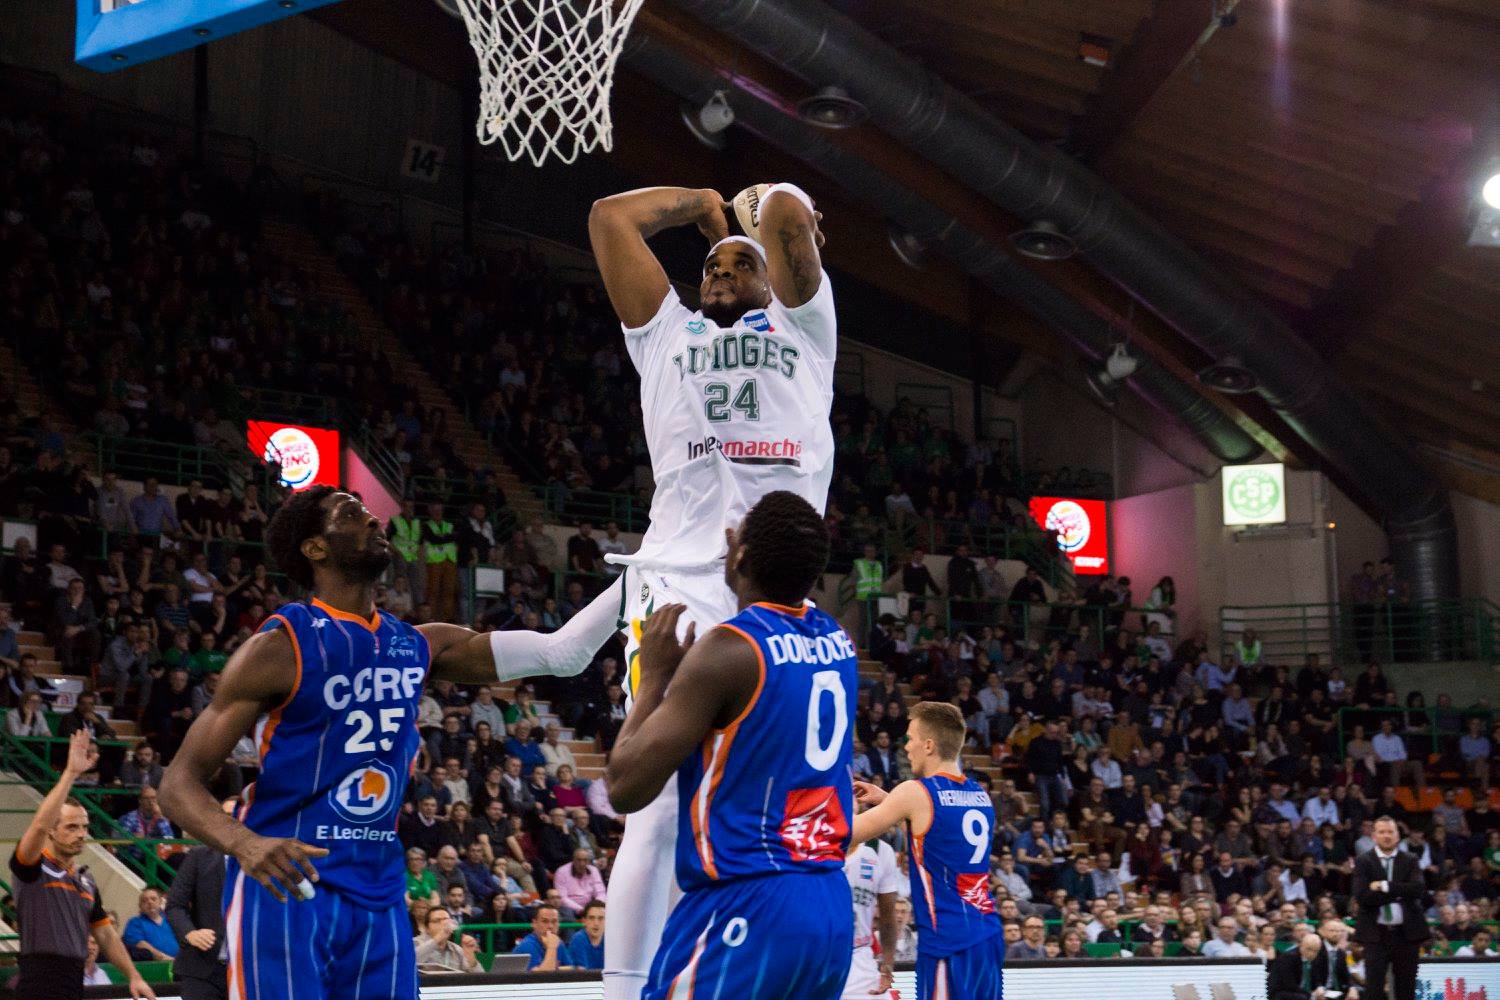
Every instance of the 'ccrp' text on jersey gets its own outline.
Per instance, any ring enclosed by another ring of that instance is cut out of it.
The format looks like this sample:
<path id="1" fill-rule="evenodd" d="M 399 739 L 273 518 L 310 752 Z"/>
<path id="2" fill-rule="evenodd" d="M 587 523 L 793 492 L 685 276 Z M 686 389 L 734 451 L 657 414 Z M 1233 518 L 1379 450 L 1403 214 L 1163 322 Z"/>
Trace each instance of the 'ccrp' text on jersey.
<path id="1" fill-rule="evenodd" d="M 833 470 L 834 442 L 829 421 L 836 351 L 836 320 L 831 282 L 824 272 L 817 293 L 805 304 L 792 309 L 773 299 L 767 308 L 748 311 L 734 326 L 723 328 L 683 304 L 675 290 L 669 291 L 656 315 L 641 328 L 624 328 L 627 351 L 641 378 L 641 406 L 655 483 L 648 530 L 638 553 L 610 560 L 666 568 L 699 568 L 725 552 L 724 528 L 733 526 L 764 494 L 785 489 L 805 498 L 820 513 L 824 510 Z"/>
<path id="2" fill-rule="evenodd" d="M 254 733 L 262 762 L 259 777 L 248 793 L 242 819 L 257 835 L 293 838 L 331 851 L 317 862 L 319 889 L 332 888 L 370 909 L 404 905 L 403 850 L 395 831 L 420 739 L 415 720 L 430 661 L 429 642 L 416 628 L 382 611 L 368 620 L 313 601 L 284 605 L 268 618 L 260 630 L 286 629 L 299 664 L 297 686 L 284 703 L 260 719 Z"/>
<path id="3" fill-rule="evenodd" d="M 850 836 L 853 800 L 851 735 L 858 689 L 857 653 L 848 635 L 831 616 L 810 605 L 797 608 L 757 602 L 719 627 L 737 634 L 755 647 L 761 670 L 760 685 L 740 715 L 724 728 L 711 730 L 700 751 L 689 755 L 678 770 L 679 826 L 676 851 L 678 885 L 687 892 L 740 879 L 784 873 L 819 872 L 841 877 Z"/>
<path id="4" fill-rule="evenodd" d="M 912 904 L 918 929 L 918 956 L 944 957 L 1001 933 L 1002 928 L 989 887 L 990 853 L 995 824 L 993 805 L 988 793 L 973 780 L 947 773 L 939 773 L 920 780 L 932 803 L 932 821 L 925 833 L 919 835 L 907 824 L 910 847 Z"/>

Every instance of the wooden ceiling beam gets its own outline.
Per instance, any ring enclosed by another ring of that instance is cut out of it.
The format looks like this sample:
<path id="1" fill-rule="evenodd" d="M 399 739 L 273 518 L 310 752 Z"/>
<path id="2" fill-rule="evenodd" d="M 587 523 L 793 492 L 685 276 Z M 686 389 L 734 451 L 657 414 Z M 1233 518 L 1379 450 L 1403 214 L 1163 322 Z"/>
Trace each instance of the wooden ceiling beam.
<path id="1" fill-rule="evenodd" d="M 1190 122 L 1202 130 L 1223 129 L 1227 110 L 1232 108 L 1233 128 L 1226 131 L 1230 134 L 1272 141 L 1282 146 L 1325 157 L 1345 169 L 1363 169 L 1375 176 L 1391 178 L 1408 176 L 1415 172 L 1430 176 L 1443 173 L 1449 159 L 1443 147 L 1430 148 L 1420 154 L 1378 143 L 1332 124 L 1317 124 L 1300 119 L 1293 113 L 1279 116 L 1268 103 L 1245 96 L 1234 98 L 1210 97 L 1197 87 L 1173 87 L 1161 94 L 1151 111 L 1153 121 L 1160 123 Z"/>
<path id="2" fill-rule="evenodd" d="M 1430 371 L 1444 373 L 1454 384 L 1467 392 L 1473 379 L 1478 378 L 1488 383 L 1500 377 L 1500 345 L 1465 336 L 1448 327 L 1417 326 L 1393 317 L 1382 317 L 1360 332 L 1359 343 L 1381 351 L 1388 348 L 1400 355 L 1419 355 L 1423 358 L 1422 365 Z M 1439 345 L 1447 349 L 1432 350 Z"/>
<path id="3" fill-rule="evenodd" d="M 1384 109 L 1403 117 L 1420 117 L 1433 111 L 1431 101 L 1424 96 L 1411 94 L 1391 85 L 1392 81 L 1362 76 L 1347 71 L 1305 62 L 1294 63 L 1288 60 L 1285 71 L 1286 79 L 1308 89 L 1362 108 L 1374 110 Z M 1275 74 L 1275 54 L 1254 43 L 1252 38 L 1235 44 L 1209 45 L 1202 50 L 1200 57 L 1203 77 L 1224 79 L 1246 73 Z M 1232 32 L 1219 36 L 1234 39 Z"/>
<path id="4" fill-rule="evenodd" d="M 1401 379 L 1392 380 L 1383 370 L 1377 375 L 1374 368 L 1362 371 L 1356 367 L 1343 369 L 1344 377 L 1370 395 L 1384 402 L 1390 414 L 1385 423 L 1397 427 L 1402 438 L 1424 437 L 1436 443 L 1463 440 L 1491 449 L 1500 450 L 1500 435 L 1480 423 L 1471 434 L 1455 426 L 1452 415 L 1443 404 L 1415 391 L 1402 391 L 1404 387 Z"/>
<path id="5" fill-rule="evenodd" d="M 1210 8 L 1200 0 L 1159 0 L 1152 17 L 1141 25 L 1122 52 L 1118 52 L 1086 113 L 1070 135 L 1069 148 L 1072 154 L 1087 165 L 1097 162 L 1120 140 L 1176 72 L 1210 24 Z"/>
<path id="6" fill-rule="evenodd" d="M 1344 356 L 1345 365 L 1355 363 L 1367 366 L 1402 384 L 1405 391 L 1442 403 L 1449 413 L 1449 420 L 1456 430 L 1465 433 L 1476 432 L 1482 429 L 1500 436 L 1500 399 L 1483 392 L 1472 392 L 1467 377 L 1451 378 L 1434 369 L 1424 352 L 1407 345 L 1374 342 L 1363 339 L 1349 347 Z"/>
<path id="7" fill-rule="evenodd" d="M 1439 111 L 1445 103 L 1475 87 L 1475 74 L 1454 62 L 1451 52 L 1420 45 L 1393 46 L 1363 39 L 1340 31 L 1323 31 L 1312 20 L 1304 24 L 1297 9 L 1288 14 L 1283 34 L 1271 4 L 1244 3 L 1236 33 L 1242 32 L 1262 45 L 1264 56 L 1290 64 L 1289 75 L 1296 76 L 1306 67 L 1317 67 L 1391 87 L 1398 86 L 1427 97 Z"/>
<path id="8" fill-rule="evenodd" d="M 1303 227 L 1312 233 L 1346 247 L 1351 254 L 1374 237 L 1380 225 L 1316 200 L 1267 188 L 1222 170 L 1208 170 L 1190 161 L 1168 155 L 1142 145 L 1127 145 L 1118 148 L 1102 175 L 1132 197 L 1136 191 L 1170 184 L 1174 190 L 1187 190 L 1206 198 L 1220 200 L 1240 211 Z"/>
<path id="9" fill-rule="evenodd" d="M 997 98 L 1022 100 L 1047 111 L 1056 113 L 1066 122 L 1084 110 L 1085 102 L 1084 95 L 1023 73 L 1006 70 L 957 53 L 933 52 L 934 58 L 942 58 L 942 74 L 945 81 L 983 103 Z M 1007 118 L 1002 108 L 1000 117 Z"/>
<path id="10" fill-rule="evenodd" d="M 1239 206 L 1210 192 L 1203 192 L 1190 185 L 1179 183 L 1167 188 L 1160 185 L 1161 174 L 1147 170 L 1131 170 L 1123 161 L 1111 174 L 1124 180 L 1127 190 L 1135 191 L 1135 199 L 1143 204 L 1169 206 L 1188 213 L 1204 222 L 1261 242 L 1271 247 L 1285 247 L 1301 257 L 1327 264 L 1331 273 L 1348 266 L 1361 248 L 1356 244 L 1327 237 L 1296 221 L 1280 219 L 1272 215 L 1245 211 Z M 1190 231 L 1178 234 L 1191 239 Z"/>
<path id="11" fill-rule="evenodd" d="M 1300 182 L 1309 175 L 1321 175 L 1331 183 L 1323 189 L 1330 192 L 1342 191 L 1348 202 L 1380 195 L 1404 205 L 1421 195 L 1421 184 L 1408 177 L 1372 176 L 1309 152 L 1280 147 L 1272 138 L 1241 135 L 1232 125 L 1216 130 L 1189 122 L 1153 119 L 1140 122 L 1136 140 L 1161 143 L 1176 152 L 1187 152 L 1210 162 L 1241 162 L 1246 170 L 1260 176 L 1271 176 L 1291 171 Z"/>
<path id="12" fill-rule="evenodd" d="M 1084 31 L 1113 39 L 1127 39 L 1133 36 L 1141 21 L 1150 16 L 1153 0 L 941 0 L 951 15 L 964 18 L 972 23 L 984 23 L 1002 19 L 1063 27 L 1075 31 Z M 910 0 L 918 12 L 925 12 L 929 5 L 927 0 Z"/>
<path id="13" fill-rule="evenodd" d="M 1351 199 L 1347 185 L 1302 169 L 1267 171 L 1260 167 L 1259 161 L 1249 154 L 1224 156 L 1219 151 L 1168 143 L 1143 143 L 1132 140 L 1119 146 L 1098 169 L 1105 178 L 1112 176 L 1116 160 L 1167 161 L 1180 164 L 1197 175 L 1217 177 L 1241 190 L 1263 192 L 1266 197 L 1308 202 L 1322 207 L 1325 212 L 1345 214 L 1358 226 L 1371 228 L 1372 233 L 1397 218 L 1400 207 L 1383 198 Z"/>
<path id="14" fill-rule="evenodd" d="M 1079 95 L 1095 93 L 1103 74 L 1102 68 L 1090 66 L 1075 56 L 1072 62 L 1011 43 L 978 26 L 962 26 L 943 24 L 932 24 L 918 30 L 918 35 L 927 45 L 944 54 L 944 58 L 959 56 L 979 61 L 997 73 L 1020 73 L 1046 82 L 1067 92 Z"/>
<path id="15" fill-rule="evenodd" d="M 1384 309 L 1385 305 L 1428 279 L 1439 262 L 1467 241 L 1472 180 L 1489 150 L 1477 143 L 1455 156 L 1446 174 L 1430 182 L 1421 197 L 1406 206 L 1391 227 L 1381 233 L 1330 289 L 1309 320 L 1304 335 L 1321 340 L 1332 347 L 1358 336 L 1359 331 Z"/>

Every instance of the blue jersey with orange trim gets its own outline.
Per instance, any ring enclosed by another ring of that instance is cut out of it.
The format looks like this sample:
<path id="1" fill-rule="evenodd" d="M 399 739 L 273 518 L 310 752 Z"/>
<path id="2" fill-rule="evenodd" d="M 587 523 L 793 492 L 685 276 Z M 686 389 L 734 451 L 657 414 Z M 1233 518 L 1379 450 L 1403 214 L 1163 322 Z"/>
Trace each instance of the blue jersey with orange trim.
<path id="1" fill-rule="evenodd" d="M 919 928 L 918 947 L 922 955 L 939 957 L 958 952 L 1003 930 L 989 888 L 990 856 L 995 820 L 993 805 L 987 792 L 974 781 L 945 772 L 918 780 L 932 799 L 932 823 L 924 834 L 917 835 L 908 823 L 913 911 Z"/>
<path id="2" fill-rule="evenodd" d="M 841 876 L 853 816 L 851 736 L 858 686 L 857 657 L 852 641 L 834 618 L 811 606 L 795 609 L 764 603 L 749 606 L 721 626 L 753 645 L 760 664 L 760 683 L 749 704 L 729 726 L 711 731 L 700 752 L 691 754 L 678 770 L 679 834 L 677 841 L 677 878 L 684 891 L 777 872 L 827 871 Z"/>
<path id="3" fill-rule="evenodd" d="M 403 851 L 396 834 L 399 809 L 420 743 L 415 719 L 431 657 L 427 640 L 416 628 L 382 611 L 369 620 L 337 610 L 315 600 L 285 605 L 267 619 L 260 631 L 284 628 L 292 640 L 298 667 L 297 686 L 282 704 L 260 719 L 255 732 L 261 760 L 260 776 L 248 792 L 242 819 L 251 830 L 265 836 L 294 838 L 331 851 L 317 863 L 321 887 L 335 888 L 363 906 L 377 908 L 403 904 Z"/>

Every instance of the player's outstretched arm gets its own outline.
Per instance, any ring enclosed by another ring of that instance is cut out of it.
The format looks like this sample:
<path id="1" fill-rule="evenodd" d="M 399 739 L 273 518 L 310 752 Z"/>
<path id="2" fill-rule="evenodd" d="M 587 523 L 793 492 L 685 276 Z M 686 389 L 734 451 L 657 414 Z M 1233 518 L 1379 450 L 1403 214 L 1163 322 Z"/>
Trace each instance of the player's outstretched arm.
<path id="1" fill-rule="evenodd" d="M 748 706 L 760 681 L 760 662 L 755 650 L 740 636 L 725 629 L 715 629 L 694 643 L 694 627 L 690 624 L 685 641 L 676 640 L 676 627 L 685 606 L 676 603 L 659 609 L 648 619 L 642 636 L 639 660 L 641 671 L 634 704 L 611 754 L 605 777 L 612 806 L 622 814 L 637 811 L 655 799 L 681 762 L 701 745 L 713 728 L 727 724 Z"/>
<path id="2" fill-rule="evenodd" d="M 767 192 L 760 209 L 760 231 L 766 252 L 768 276 L 775 298 L 786 306 L 794 308 L 806 304 L 818 291 L 822 281 L 821 247 L 824 240 L 817 224 L 822 214 L 816 213 L 808 196 L 793 184 L 777 184 Z"/>
<path id="3" fill-rule="evenodd" d="M 298 654 L 284 629 L 256 633 L 233 654 L 226 665 L 213 700 L 191 727 L 163 778 L 159 793 L 163 813 L 191 836 L 237 858 L 246 874 L 260 882 L 279 899 L 300 898 L 297 887 L 304 878 L 316 882 L 317 872 L 309 859 L 326 856 L 328 851 L 288 838 L 268 838 L 255 834 L 236 818 L 226 815 L 208 786 L 241 738 L 250 732 L 260 715 L 285 703 L 295 692 L 299 677 Z"/>
<path id="4" fill-rule="evenodd" d="M 666 273 L 645 240 L 667 228 L 695 224 L 712 244 L 728 235 L 726 204 L 720 195 L 711 189 L 656 187 L 634 190 L 595 201 L 588 222 L 591 243 L 609 297 L 619 319 L 628 327 L 642 327 L 656 315 L 671 288 Z"/>
<path id="5" fill-rule="evenodd" d="M 931 821 L 931 802 L 926 790 L 916 780 L 907 780 L 888 793 L 873 784 L 860 781 L 854 781 L 856 799 L 870 807 L 854 816 L 851 843 L 858 844 L 881 836 L 899 823 L 908 822 L 924 831 Z"/>
<path id="6" fill-rule="evenodd" d="M 588 667 L 593 657 L 619 628 L 619 612 L 622 606 L 623 574 L 555 632 L 511 631 L 479 632 L 453 624 L 431 623 L 418 627 L 430 644 L 432 677 L 467 684 L 485 684 L 541 675 L 567 677 L 575 676 Z"/>

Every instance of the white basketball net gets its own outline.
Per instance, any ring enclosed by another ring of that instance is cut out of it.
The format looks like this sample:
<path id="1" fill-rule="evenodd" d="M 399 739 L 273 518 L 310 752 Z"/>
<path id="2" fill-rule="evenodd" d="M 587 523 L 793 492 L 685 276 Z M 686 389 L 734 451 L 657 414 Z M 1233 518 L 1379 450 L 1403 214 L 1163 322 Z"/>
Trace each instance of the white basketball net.
<path id="1" fill-rule="evenodd" d="M 644 0 L 455 0 L 479 62 L 481 89 L 477 136 L 482 145 L 499 141 L 512 162 L 526 157 L 540 167 L 550 155 L 568 164 L 599 147 L 612 149 L 612 126 L 609 103 L 615 65 L 632 22 Z"/>

